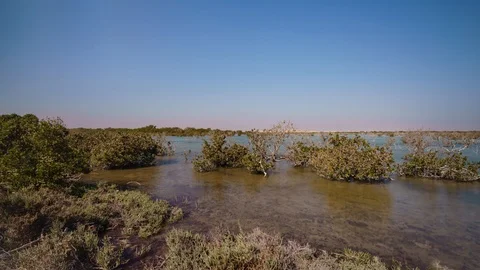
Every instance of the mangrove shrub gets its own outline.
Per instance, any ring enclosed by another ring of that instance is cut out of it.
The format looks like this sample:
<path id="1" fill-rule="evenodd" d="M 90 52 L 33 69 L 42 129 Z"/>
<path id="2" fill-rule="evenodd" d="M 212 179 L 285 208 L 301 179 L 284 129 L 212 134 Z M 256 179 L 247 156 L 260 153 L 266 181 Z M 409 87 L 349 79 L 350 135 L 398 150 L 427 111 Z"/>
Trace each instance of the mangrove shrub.
<path id="1" fill-rule="evenodd" d="M 313 144 L 308 144 L 304 142 L 299 141 L 297 142 L 296 142 L 288 148 L 288 157 L 287 155 L 288 160 L 292 163 L 294 167 L 307 167 L 311 165 L 311 162 L 312 158 L 319 149 L 319 147 Z"/>
<path id="2" fill-rule="evenodd" d="M 409 153 L 403 157 L 404 162 L 398 165 L 398 173 L 403 176 L 434 178 L 461 181 L 472 181 L 479 180 L 480 176 L 478 172 L 479 165 L 469 162 L 466 156 L 463 155 L 461 151 L 469 146 L 469 140 L 465 140 L 460 137 L 454 139 L 444 136 L 430 136 L 424 132 L 419 131 L 405 134 L 402 138 L 403 142 L 409 150 Z"/>
<path id="3" fill-rule="evenodd" d="M 377 181 L 384 180 L 388 178 L 393 171 L 394 163 L 392 152 L 389 146 L 378 147 L 378 146 L 373 147 L 363 138 L 356 136 L 352 138 L 336 134 L 327 139 L 324 146 L 317 149 L 311 161 L 311 165 L 320 176 L 330 179 L 336 180 Z"/>
<path id="4" fill-rule="evenodd" d="M 242 145 L 236 144 L 227 145 L 225 133 L 216 132 L 213 134 L 210 141 L 204 140 L 204 142 L 201 155 L 197 156 L 193 161 L 194 169 L 198 172 L 204 172 L 213 171 L 219 168 L 237 168 L 241 167 L 245 168 L 252 173 L 262 173 L 266 175 L 266 171 L 273 167 L 273 163 L 267 151 L 268 149 L 267 135 L 255 131 L 253 131 L 248 134 L 250 145 L 250 149 Z"/>
<path id="5" fill-rule="evenodd" d="M 226 135 L 219 132 L 215 132 L 212 136 L 210 142 L 204 139 L 204 142 L 201 155 L 197 156 L 193 161 L 194 169 L 199 172 L 206 172 L 216 170 L 217 168 L 224 167 L 234 168 L 243 166 L 242 161 L 243 157 L 248 153 L 248 149 L 241 145 L 237 144 L 227 145 L 226 139 Z"/>
<path id="6" fill-rule="evenodd" d="M 93 132 L 87 132 L 72 134 L 70 139 L 82 155 L 82 156 L 92 169 L 118 169 L 140 167 L 150 166 L 154 164 L 156 156 L 163 156 L 172 154 L 173 150 L 171 144 L 166 141 L 163 135 L 157 134 L 151 134 L 136 132 L 127 132 L 101 130 Z"/>
<path id="7" fill-rule="evenodd" d="M 39 186 L 44 185 L 54 185 L 81 172 L 84 172 L 88 167 L 77 150 L 71 144 L 67 137 L 68 131 L 60 119 L 53 119 L 39 120 L 36 116 L 29 114 L 22 116 L 11 114 L 11 115 L 0 115 L 0 181 L 5 182 L 9 185 L 15 187 L 21 187 L 31 185 Z"/>
<path id="8" fill-rule="evenodd" d="M 274 168 L 274 164 L 276 152 L 272 152 L 272 155 L 270 155 L 268 150 L 272 148 L 271 139 L 271 134 L 265 132 L 261 132 L 257 130 L 253 130 L 248 133 L 249 142 L 251 151 L 243 158 L 242 162 L 244 167 L 250 172 L 256 174 L 264 174 L 266 177 L 268 169 Z"/>

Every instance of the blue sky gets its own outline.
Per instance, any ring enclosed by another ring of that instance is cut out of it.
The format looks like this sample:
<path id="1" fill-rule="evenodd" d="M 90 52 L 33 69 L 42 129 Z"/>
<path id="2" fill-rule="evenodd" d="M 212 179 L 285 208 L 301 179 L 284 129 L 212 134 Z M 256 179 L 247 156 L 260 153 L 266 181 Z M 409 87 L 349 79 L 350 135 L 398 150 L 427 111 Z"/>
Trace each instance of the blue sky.
<path id="1" fill-rule="evenodd" d="M 144 1 L 5 1 L 0 1 L 0 113 L 34 113 L 42 117 L 61 116 L 69 127 L 134 127 L 152 124 L 159 126 L 187 126 L 241 129 L 263 128 L 284 119 L 294 122 L 301 129 L 322 130 L 475 129 L 480 129 L 480 1 Z"/>

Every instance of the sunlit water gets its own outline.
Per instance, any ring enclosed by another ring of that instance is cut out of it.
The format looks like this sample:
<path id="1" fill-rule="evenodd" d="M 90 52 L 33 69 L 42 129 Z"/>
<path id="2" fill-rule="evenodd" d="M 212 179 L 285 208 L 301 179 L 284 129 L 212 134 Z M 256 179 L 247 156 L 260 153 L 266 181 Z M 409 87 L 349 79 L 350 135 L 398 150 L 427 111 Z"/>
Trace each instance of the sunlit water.
<path id="1" fill-rule="evenodd" d="M 202 139 L 189 137 L 181 138 L 172 137 L 176 150 L 176 156 L 159 159 L 157 166 L 138 169 L 94 172 L 86 176 L 90 180 L 101 180 L 122 184 L 134 181 L 140 183 L 142 189 L 182 207 L 187 215 L 176 226 L 200 232 L 206 232 L 219 226 L 236 231 L 240 228 L 247 230 L 258 227 L 270 233 L 280 233 L 286 238 L 310 244 L 315 247 L 330 250 L 339 250 L 345 247 L 368 251 L 387 259 L 392 258 L 422 267 L 436 260 L 456 269 L 480 269 L 480 183 L 461 183 L 424 179 L 397 179 L 387 184 L 362 184 L 331 181 L 320 178 L 308 169 L 293 168 L 285 161 L 278 162 L 275 170 L 266 178 L 260 175 L 252 175 L 241 169 L 225 169 L 208 173 L 197 173 L 192 170 L 191 158 L 201 150 Z M 398 161 L 406 150 L 395 149 L 395 157 Z M 188 163 L 184 159 L 183 152 L 192 149 Z M 472 151 L 468 156 L 473 160 L 479 160 Z M 245 137 L 235 137 L 236 141 L 245 142 Z"/>

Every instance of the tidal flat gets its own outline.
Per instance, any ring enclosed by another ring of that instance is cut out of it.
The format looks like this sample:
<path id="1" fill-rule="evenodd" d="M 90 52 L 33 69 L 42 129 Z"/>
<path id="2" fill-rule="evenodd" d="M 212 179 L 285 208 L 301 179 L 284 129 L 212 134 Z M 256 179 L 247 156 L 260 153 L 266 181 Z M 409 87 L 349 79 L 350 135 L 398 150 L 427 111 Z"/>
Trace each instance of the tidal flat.
<path id="1" fill-rule="evenodd" d="M 252 174 L 240 169 L 220 169 L 214 172 L 198 173 L 192 170 L 191 159 L 201 151 L 202 137 L 167 137 L 175 147 L 175 156 L 157 158 L 156 166 L 136 169 L 101 171 L 92 172 L 84 176 L 85 181 L 106 181 L 112 183 L 138 185 L 144 191 L 181 207 L 185 214 L 183 219 L 177 223 L 175 227 L 205 233 L 221 226 L 235 232 L 240 230 L 249 231 L 257 227 L 268 233 L 279 233 L 286 239 L 290 239 L 322 249 L 339 251 L 346 247 L 371 253 L 387 260 L 394 258 L 409 265 L 426 268 L 434 259 L 453 269 L 480 269 L 480 259 L 477 255 L 480 251 L 480 182 L 464 183 L 430 179 L 393 177 L 393 181 L 383 184 L 368 184 L 333 181 L 321 178 L 308 168 L 294 168 L 286 161 L 279 161 L 267 177 Z M 393 150 L 395 159 L 399 161 L 406 152 L 399 144 Z M 478 163 L 479 156 L 472 151 L 465 151 L 470 160 Z M 247 142 L 245 136 L 236 136 L 228 139 L 241 143 Z M 369 142 L 382 144 L 382 137 L 371 137 Z M 187 153 L 187 162 L 183 153 Z"/>

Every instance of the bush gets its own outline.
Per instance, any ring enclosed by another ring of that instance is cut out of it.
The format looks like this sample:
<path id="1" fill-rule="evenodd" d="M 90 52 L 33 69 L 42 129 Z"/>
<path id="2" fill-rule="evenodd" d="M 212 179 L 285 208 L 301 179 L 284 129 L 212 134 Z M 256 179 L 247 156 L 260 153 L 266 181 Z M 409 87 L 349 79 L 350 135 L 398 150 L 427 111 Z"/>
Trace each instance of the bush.
<path id="1" fill-rule="evenodd" d="M 475 181 L 480 179 L 480 175 L 478 173 L 479 165 L 468 162 L 466 157 L 457 152 L 442 154 L 437 151 L 430 151 L 423 153 L 412 153 L 405 155 L 403 163 L 398 165 L 398 173 L 403 176 L 417 177 L 436 178 L 448 180 L 465 181 Z"/>
<path id="2" fill-rule="evenodd" d="M 303 246 L 293 241 L 284 242 L 279 235 L 269 235 L 257 229 L 249 233 L 240 233 L 235 235 L 230 233 L 215 233 L 209 238 L 199 234 L 195 234 L 188 231 L 173 229 L 166 237 L 167 246 L 166 259 L 146 268 L 150 270 L 163 269 L 187 270 L 192 269 L 209 269 L 213 270 L 228 269 L 266 269 L 273 270 L 277 269 L 334 270 L 347 269 L 370 270 L 403 269 L 399 264 L 389 267 L 378 258 L 367 253 L 346 249 L 341 253 L 330 254 L 324 251 L 317 251 L 307 245 Z M 438 265 L 436 269 L 442 269 Z"/>
<path id="3" fill-rule="evenodd" d="M 257 174 L 262 174 L 267 175 L 268 170 L 273 168 L 274 167 L 274 163 L 268 159 L 265 158 L 260 155 L 253 153 L 248 153 L 248 154 L 244 156 L 242 160 L 242 164 L 250 173 Z"/>
<path id="4" fill-rule="evenodd" d="M 90 263 L 90 259 L 95 254 L 99 240 L 97 235 L 84 227 L 78 229 L 72 232 L 66 232 L 61 229 L 60 224 L 53 227 L 51 232 L 40 240 L 37 245 L 32 245 L 31 247 L 21 250 L 17 253 L 12 253 L 9 261 L 5 263 L 5 269 L 49 269 L 73 269 L 84 268 L 88 265 L 90 269 L 95 266 Z"/>
<path id="5" fill-rule="evenodd" d="M 172 223 L 180 219 L 183 215 L 180 208 L 172 207 L 164 200 L 152 200 L 148 195 L 138 191 L 120 191 L 112 187 L 100 187 L 100 188 L 87 191 L 83 196 L 79 197 L 68 194 L 62 190 L 43 188 L 38 190 L 32 189 L 23 189 L 14 193 L 3 192 L 0 202 L 0 234 L 4 237 L 0 238 L 0 246 L 6 249 L 10 249 L 39 237 L 41 233 L 50 227 L 53 223 L 58 222 L 64 224 L 65 228 L 74 229 L 83 224 L 89 224 L 94 227 L 96 231 L 103 232 L 109 227 L 121 227 L 124 235 L 130 235 L 134 234 L 144 238 L 157 233 L 167 224 Z"/>
<path id="6" fill-rule="evenodd" d="M 314 145 L 307 145 L 306 143 L 302 142 L 298 141 L 300 142 L 296 142 L 291 146 L 288 149 L 289 152 L 287 157 L 290 162 L 292 162 L 292 163 L 294 167 L 307 167 L 311 165 L 311 160 L 312 158 L 319 149 L 320 148 Z"/>
<path id="7" fill-rule="evenodd" d="M 110 238 L 106 237 L 103 242 L 102 247 L 98 248 L 98 251 L 96 252 L 95 261 L 99 269 L 106 270 L 114 269 L 122 264 L 123 247 L 118 247 L 112 244 Z"/>
<path id="8" fill-rule="evenodd" d="M 275 151 L 272 151 L 272 155 L 268 154 L 270 148 L 274 147 L 270 143 L 272 136 L 269 132 L 260 132 L 257 130 L 253 130 L 248 133 L 249 142 L 251 150 L 248 155 L 244 156 L 242 160 L 243 165 L 249 172 L 257 174 L 263 174 L 267 177 L 267 170 L 274 168 L 275 155 L 279 154 Z M 282 140 L 283 143 L 283 137 Z"/>
<path id="9" fill-rule="evenodd" d="M 201 155 L 196 157 L 193 162 L 194 168 L 197 172 L 206 172 L 215 170 L 220 167 L 226 167 L 233 168 L 242 166 L 242 158 L 248 153 L 248 149 L 243 146 L 238 144 L 226 145 L 226 135 L 222 133 L 216 132 L 212 135 L 210 143 L 206 139 L 204 142 Z"/>
<path id="10" fill-rule="evenodd" d="M 172 155 L 173 149 L 170 143 L 166 141 L 164 136 L 158 134 L 154 135 L 137 132 L 131 132 L 109 131 L 101 130 L 71 134 L 70 139 L 80 153 L 83 153 L 82 158 L 89 164 L 92 169 L 118 169 L 140 167 L 150 166 L 154 164 L 156 156 Z"/>
<path id="11" fill-rule="evenodd" d="M 174 222 L 182 217 L 182 209 L 170 206 L 166 201 L 158 200 L 153 200 L 146 194 L 136 191 L 121 191 L 112 186 L 102 186 L 95 189 L 87 189 L 80 197 L 70 194 L 63 189 L 41 188 L 37 190 L 32 188 L 11 192 L 0 190 L 0 250 L 15 250 L 21 247 L 19 252 L 11 252 L 10 255 L 0 254 L 0 268 L 9 269 L 77 269 L 81 266 L 91 269 L 95 268 L 106 269 L 112 269 L 125 262 L 124 245 L 112 238 L 102 237 L 109 228 L 117 228 L 122 232 L 123 238 L 128 240 L 125 236 L 136 235 L 146 238 L 161 231 L 164 226 Z M 128 254 L 133 254 L 134 250 L 130 250 Z M 42 264 L 36 268 L 36 263 Z"/>
<path id="12" fill-rule="evenodd" d="M 462 138 L 465 135 L 458 135 L 451 139 L 446 136 L 430 136 L 423 132 L 420 131 L 416 132 L 410 132 L 404 135 L 402 139 L 407 148 L 411 152 L 403 157 L 404 162 L 398 165 L 398 174 L 404 176 L 434 178 L 449 180 L 464 181 L 475 181 L 480 179 L 478 164 L 468 162 L 467 158 L 460 152 L 469 146 L 471 140 Z"/>
<path id="13" fill-rule="evenodd" d="M 10 186 L 17 188 L 33 185 L 38 186 L 52 186 L 76 174 L 87 171 L 87 164 L 82 161 L 82 157 L 79 154 L 72 146 L 70 142 L 67 138 L 68 132 L 60 119 L 55 119 L 39 120 L 36 116 L 29 114 L 22 116 L 11 114 L 11 115 L 0 115 L 0 181 L 6 182 Z"/>
<path id="14" fill-rule="evenodd" d="M 358 136 L 351 138 L 337 134 L 328 138 L 325 145 L 317 150 L 312 159 L 311 163 L 315 171 L 321 176 L 329 179 L 338 180 L 379 181 L 387 179 L 393 171 L 394 162 L 391 149 L 387 146 L 383 147 L 373 147 L 364 139 Z"/>
<path id="15" fill-rule="evenodd" d="M 38 243 L 19 250 L 17 252 L 9 254 L 8 260 L 0 260 L 0 264 L 5 269 L 30 269 L 35 270 L 66 269 L 114 269 L 127 261 L 124 254 L 124 247 L 113 245 L 110 237 L 99 238 L 96 232 L 84 226 L 79 227 L 72 231 L 63 230 L 61 223 L 56 223 L 48 234 L 39 239 Z"/>
<path id="16" fill-rule="evenodd" d="M 232 145 L 226 148 L 225 151 L 225 167 L 236 168 L 242 167 L 243 165 L 243 157 L 247 155 L 248 153 L 248 149 L 244 146 L 237 144 L 232 144 Z"/>

